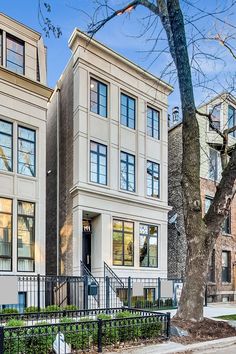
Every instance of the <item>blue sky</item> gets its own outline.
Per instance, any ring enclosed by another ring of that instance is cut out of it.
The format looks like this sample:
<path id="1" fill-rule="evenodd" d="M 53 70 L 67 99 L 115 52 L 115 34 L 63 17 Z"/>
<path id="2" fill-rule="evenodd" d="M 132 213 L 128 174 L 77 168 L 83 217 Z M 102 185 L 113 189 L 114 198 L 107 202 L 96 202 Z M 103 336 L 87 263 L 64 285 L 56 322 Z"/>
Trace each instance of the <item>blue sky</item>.
<path id="1" fill-rule="evenodd" d="M 114 50 L 134 61 L 134 62 L 158 76 L 163 75 L 163 70 L 170 59 L 169 53 L 163 53 L 161 57 L 157 59 L 158 51 L 164 49 L 166 44 L 163 40 L 158 42 L 157 52 L 150 54 L 148 50 L 153 46 L 154 40 L 150 39 L 151 35 L 154 39 L 159 30 L 157 30 L 152 34 L 153 29 L 146 32 L 142 24 L 147 22 L 140 20 L 148 15 L 148 11 L 141 6 L 133 12 L 130 16 L 121 16 L 109 23 L 101 30 L 97 33 L 96 38 Z M 44 0 L 50 2 L 52 9 L 50 16 L 54 24 L 58 24 L 61 28 L 62 32 L 62 36 L 58 39 L 54 38 L 52 34 L 50 38 L 43 38 L 48 50 L 48 83 L 53 88 L 55 84 L 70 57 L 70 51 L 67 45 L 68 40 L 74 28 L 77 27 L 85 31 L 90 20 L 89 16 L 84 13 L 92 14 L 95 7 L 93 0 Z M 214 61 L 199 54 L 197 59 L 206 74 L 208 79 L 213 80 L 206 86 L 211 86 L 218 92 L 222 91 L 231 81 L 236 68 L 236 63 L 221 46 L 213 41 L 204 41 L 201 45 L 202 50 L 212 55 L 216 53 L 225 60 Z M 1 0 L 0 11 L 35 29 L 40 32 L 42 32 L 38 19 L 38 0 Z M 196 22 L 198 27 L 210 36 L 219 31 L 228 31 L 228 26 L 219 24 L 215 18 L 208 16 L 201 19 Z M 228 0 L 221 1 L 213 0 L 204 1 L 202 0 L 190 0 L 196 7 L 200 7 L 210 12 L 215 8 L 216 4 L 225 4 Z M 171 107 L 179 104 L 178 88 L 175 79 L 170 75 L 163 78 L 175 85 L 175 91 L 170 97 L 169 102 Z M 197 105 L 205 100 L 209 93 L 208 89 L 200 87 L 195 88 L 195 94 Z M 197 16 L 198 10 L 183 2 L 183 9 L 188 16 Z M 227 12 L 227 21 L 236 22 L 235 13 L 231 10 Z M 194 30 L 190 25 L 186 30 L 189 37 L 193 35 Z M 110 4 L 121 4 L 125 1 L 119 0 L 110 0 Z M 194 82 L 199 81 L 195 70 L 193 76 Z M 138 37 L 137 35 L 144 31 L 144 36 Z M 236 29 L 230 28 L 231 32 L 236 31 Z"/>

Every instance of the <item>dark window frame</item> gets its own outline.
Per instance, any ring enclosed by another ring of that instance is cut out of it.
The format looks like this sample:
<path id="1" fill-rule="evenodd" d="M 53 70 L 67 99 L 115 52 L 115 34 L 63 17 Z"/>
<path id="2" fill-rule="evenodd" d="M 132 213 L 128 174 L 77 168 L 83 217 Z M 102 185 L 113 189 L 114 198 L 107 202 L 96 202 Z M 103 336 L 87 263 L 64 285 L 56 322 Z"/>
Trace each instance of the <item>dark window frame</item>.
<path id="1" fill-rule="evenodd" d="M 108 149 L 106 145 L 91 140 L 90 143 L 90 181 L 91 183 L 95 183 L 101 185 L 105 185 L 105 187 L 108 183 L 108 168 L 107 164 L 108 160 Z M 106 176 L 105 174 L 106 179 L 105 183 L 101 183 L 100 180 L 100 170 L 99 172 L 100 166 L 100 159 L 101 157 L 105 157 L 106 165 Z M 91 167 L 92 165 L 92 161 L 91 157 L 92 153 L 94 155 L 96 155 L 96 161 L 97 169 L 96 173 L 97 177 L 97 181 L 93 181 L 91 177 L 92 175 Z M 96 144 L 97 146 L 97 150 L 96 152 L 92 150 L 91 149 L 91 144 Z M 100 150 L 100 146 L 105 147 L 106 153 L 106 154 L 101 153 L 99 150 Z"/>
<path id="2" fill-rule="evenodd" d="M 11 163 L 11 169 L 9 170 L 1 170 L 0 168 L 0 171 L 9 172 L 13 172 L 13 154 L 14 156 L 13 151 L 14 147 L 13 146 L 13 123 L 2 119 L 0 119 L 0 122 L 3 122 L 8 124 L 11 125 L 11 134 L 6 134 L 8 133 L 2 132 L 0 130 L 0 134 L 3 135 L 10 137 L 11 137 L 11 161 L 10 159 Z M 2 146 L 1 144 L 0 146 Z"/>
<path id="3" fill-rule="evenodd" d="M 22 125 L 18 125 L 17 130 L 17 173 L 24 176 L 31 177 L 36 177 L 36 147 L 37 139 L 36 130 L 33 129 Z M 34 145 L 34 163 L 33 168 L 34 166 L 33 174 L 31 175 L 26 174 L 19 171 L 19 155 L 20 151 L 19 146 L 19 141 L 24 141 L 26 142 Z M 34 141 L 20 137 L 19 134 L 19 129 L 21 128 L 27 130 L 28 130 L 34 133 Z"/>
<path id="4" fill-rule="evenodd" d="M 158 225 L 155 225 L 140 223 L 139 228 L 139 266 L 142 268 L 158 268 L 158 248 L 159 230 Z M 141 264 L 140 255 L 141 257 L 140 250 L 141 252 L 140 245 L 140 237 L 142 237 L 145 236 L 147 240 L 147 252 L 148 256 L 147 257 L 148 261 L 148 265 L 143 265 Z M 155 237 L 156 239 L 157 252 L 156 253 L 156 266 L 151 266 L 150 263 L 149 249 L 150 239 L 151 237 Z M 144 234 L 140 232 L 140 226 L 143 226 L 141 225 L 149 227 L 148 228 L 148 234 Z M 157 235 L 152 235 L 150 232 L 150 228 L 152 227 L 156 227 L 157 229 Z"/>
<path id="5" fill-rule="evenodd" d="M 160 164 L 149 160 L 147 160 L 146 175 L 147 192 L 147 196 L 152 198 L 156 198 L 160 199 Z M 158 175 L 158 181 L 157 179 L 158 187 L 158 194 L 156 195 L 154 194 L 155 186 L 155 179 L 154 174 L 157 173 Z M 149 194 L 148 193 L 148 177 L 151 175 L 151 179 L 152 183 L 151 190 L 152 191 L 151 195 Z M 148 164 L 151 164 L 152 168 L 151 169 L 151 174 L 148 171 Z M 158 172 L 155 172 L 154 166 L 156 165 L 158 168 Z"/>
<path id="6" fill-rule="evenodd" d="M 6 67 L 7 69 L 12 71 L 20 75 L 25 75 L 25 42 L 18 38 L 8 33 L 6 33 Z M 23 54 L 19 54 L 19 53 L 12 50 L 11 49 L 8 49 L 7 43 L 7 39 L 9 39 L 21 45 L 22 45 L 23 50 Z M 12 52 L 13 52 L 22 57 L 23 60 L 22 65 L 22 66 L 15 63 L 9 60 L 8 61 L 7 51 L 9 50 Z M 9 62 L 10 62 L 15 65 L 22 69 L 22 73 L 19 73 L 14 70 L 10 69 L 7 64 Z"/>
<path id="7" fill-rule="evenodd" d="M 113 226 L 112 231 L 113 229 L 113 234 L 114 236 L 114 232 L 123 234 L 122 235 L 122 264 L 116 265 L 118 264 L 114 264 L 114 239 L 113 242 L 113 266 L 117 266 L 117 267 L 121 266 L 122 267 L 124 266 L 129 267 L 133 267 L 134 265 L 134 239 L 135 233 L 134 226 L 134 222 L 125 220 L 118 219 L 114 218 L 116 219 L 113 219 Z M 125 234 L 128 234 L 133 236 L 132 241 L 132 264 L 125 264 L 125 258 L 124 260 L 125 254 L 124 250 L 125 240 Z M 124 226 L 124 225 L 127 221 L 127 223 L 132 223 L 133 227 L 133 232 L 131 232 L 125 231 Z M 122 230 L 118 230 L 120 231 L 114 229 L 114 222 L 116 221 L 121 222 L 122 224 Z"/>
<path id="8" fill-rule="evenodd" d="M 120 96 L 120 121 L 121 125 L 122 125 L 134 130 L 136 129 L 136 99 L 132 97 L 127 94 L 122 92 Z M 134 104 L 134 110 L 132 109 L 134 112 L 134 120 L 129 117 L 130 102 L 131 100 Z M 123 122 L 122 124 L 122 115 L 123 117 L 122 111 L 122 107 L 123 105 L 126 109 L 125 121 L 125 125 Z M 122 97 L 125 97 L 126 101 L 126 105 L 125 107 L 122 103 Z M 133 126 L 129 123 L 132 121 L 133 122 Z"/>
<path id="9" fill-rule="evenodd" d="M 223 262 L 223 253 L 226 253 L 227 255 L 227 266 L 223 266 L 223 263 L 222 266 L 222 283 L 231 283 L 231 252 L 226 250 L 222 250 L 222 264 Z"/>
<path id="10" fill-rule="evenodd" d="M 92 77 L 90 79 L 90 112 L 97 114 L 105 118 L 109 117 L 108 116 L 108 86 L 107 84 Z M 101 114 L 101 106 L 103 107 L 105 106 L 101 105 L 101 96 L 102 96 L 106 98 L 105 115 Z M 101 85 L 103 85 L 106 89 L 106 96 L 105 96 L 102 94 L 101 93 Z M 97 98 L 97 103 L 93 101 L 92 100 L 92 92 L 94 92 L 96 94 Z M 94 91 L 92 87 L 92 82 L 94 81 L 97 85 L 97 91 Z M 96 104 L 96 111 L 93 111 L 92 108 L 92 102 Z"/>
<path id="11" fill-rule="evenodd" d="M 4 31 L 0 30 L 0 65 L 3 65 L 3 32 Z"/>
<path id="12" fill-rule="evenodd" d="M 208 282 L 215 283 L 215 274 L 216 276 L 215 271 L 215 249 L 213 249 L 211 254 L 210 256 L 210 260 L 208 266 Z"/>
<path id="13" fill-rule="evenodd" d="M 228 105 L 228 128 L 231 128 L 236 125 L 236 110 L 232 105 Z M 236 137 L 236 131 L 233 132 L 229 134 L 232 135 L 230 136 Z M 233 112 L 232 116 L 229 116 L 230 110 L 234 111 Z M 234 124 L 231 124 L 231 120 L 232 122 Z"/>
<path id="14" fill-rule="evenodd" d="M 135 192 L 136 190 L 136 174 L 135 167 L 136 169 L 135 162 L 135 155 L 128 153 L 124 151 L 121 151 L 120 154 L 120 189 L 123 190 L 131 192 Z M 126 168 L 125 177 L 124 184 L 125 182 L 125 188 L 122 188 L 121 182 L 122 178 L 122 163 L 125 164 Z M 129 185 L 130 181 L 129 176 L 133 174 L 129 171 L 131 166 L 134 170 L 133 178 L 133 182 L 131 180 L 131 184 L 132 182 L 133 184 L 133 188 L 129 188 Z M 133 163 L 130 163 L 129 161 L 129 157 L 132 157 L 133 159 Z M 122 160 L 122 154 L 125 154 L 125 160 Z"/>
<path id="15" fill-rule="evenodd" d="M 160 140 L 160 111 L 151 107 L 152 106 L 147 106 L 147 131 L 147 135 L 158 140 Z M 154 121 L 155 121 L 154 117 L 154 113 L 157 113 L 157 137 L 155 134 L 156 129 L 154 127 Z M 151 121 L 151 125 L 148 124 L 149 120 L 148 113 L 150 109 L 151 111 L 151 118 L 150 116 Z M 151 130 L 151 134 L 148 133 L 149 132 L 148 128 L 152 129 Z"/>
<path id="16" fill-rule="evenodd" d="M 220 103 L 214 106 L 209 108 L 209 113 L 210 115 L 211 113 L 212 123 L 215 128 L 220 130 L 221 126 L 221 114 L 222 104 Z M 216 110 L 216 113 L 219 106 L 220 108 L 220 116 L 218 117 L 214 115 L 214 111 Z M 214 130 L 209 123 L 209 131 L 214 131 Z"/>
<path id="17" fill-rule="evenodd" d="M 219 170 L 218 151 L 217 150 L 210 147 L 209 150 L 209 163 L 208 178 L 214 181 L 216 181 L 218 180 Z M 215 164 L 213 166 L 212 162 L 211 155 L 212 154 L 214 153 Z"/>
<path id="18" fill-rule="evenodd" d="M 36 203 L 34 202 L 21 200 L 17 200 L 17 271 L 19 272 L 30 273 L 35 272 L 35 228 L 36 230 L 35 226 Z M 18 238 L 18 222 L 19 216 L 21 217 L 25 217 L 30 218 L 34 220 L 33 241 L 32 245 L 33 247 L 33 258 L 31 257 L 19 257 L 18 246 L 19 241 Z M 20 202 L 25 203 L 29 203 L 34 205 L 34 214 L 33 216 L 19 213 L 19 204 Z M 33 270 L 27 270 L 29 271 L 23 270 L 19 270 L 18 261 L 19 260 L 32 260 L 33 262 Z"/>
<path id="19" fill-rule="evenodd" d="M 11 247 L 11 257 L 1 256 L 0 254 L 0 258 L 6 259 L 10 259 L 11 261 L 11 265 L 9 270 L 2 270 L 0 269 L 1 272 L 11 272 L 12 270 L 13 262 L 13 199 L 10 198 L 0 197 L 0 199 L 4 199 L 12 201 L 11 202 L 11 213 L 7 212 L 1 212 L 0 210 L 0 214 L 6 214 L 11 216 Z"/>

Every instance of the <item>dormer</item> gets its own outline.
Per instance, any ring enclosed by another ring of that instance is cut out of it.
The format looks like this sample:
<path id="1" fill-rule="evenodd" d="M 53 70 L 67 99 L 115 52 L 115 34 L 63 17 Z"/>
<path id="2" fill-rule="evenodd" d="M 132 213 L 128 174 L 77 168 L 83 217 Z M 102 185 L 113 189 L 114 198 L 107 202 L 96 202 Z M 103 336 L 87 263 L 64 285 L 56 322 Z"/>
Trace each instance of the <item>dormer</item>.
<path id="1" fill-rule="evenodd" d="M 28 78 L 46 85 L 46 49 L 40 34 L 15 20 L 0 12 L 0 65 L 14 73 L 21 75 L 23 75 Z"/>

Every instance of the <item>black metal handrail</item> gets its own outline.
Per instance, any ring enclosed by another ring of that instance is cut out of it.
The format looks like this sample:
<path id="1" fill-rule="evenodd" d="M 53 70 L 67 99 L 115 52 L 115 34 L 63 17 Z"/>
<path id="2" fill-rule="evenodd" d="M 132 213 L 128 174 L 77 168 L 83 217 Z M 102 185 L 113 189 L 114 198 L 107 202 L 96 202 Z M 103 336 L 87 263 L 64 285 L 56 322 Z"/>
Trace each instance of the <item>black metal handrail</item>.
<path id="1" fill-rule="evenodd" d="M 123 282 L 112 269 L 108 266 L 106 262 L 104 262 L 104 278 L 106 278 L 106 276 L 107 276 L 113 280 L 114 278 L 122 289 L 123 287 L 124 289 L 124 284 Z"/>
<path id="2" fill-rule="evenodd" d="M 99 308 L 100 304 L 100 287 L 99 283 L 96 278 L 95 278 L 91 272 L 84 263 L 83 261 L 80 261 L 82 273 L 83 276 L 87 276 L 88 280 L 89 278 L 90 285 L 93 281 L 96 285 L 97 287 L 97 293 L 96 295 L 92 295 L 96 302 L 97 302 Z"/>

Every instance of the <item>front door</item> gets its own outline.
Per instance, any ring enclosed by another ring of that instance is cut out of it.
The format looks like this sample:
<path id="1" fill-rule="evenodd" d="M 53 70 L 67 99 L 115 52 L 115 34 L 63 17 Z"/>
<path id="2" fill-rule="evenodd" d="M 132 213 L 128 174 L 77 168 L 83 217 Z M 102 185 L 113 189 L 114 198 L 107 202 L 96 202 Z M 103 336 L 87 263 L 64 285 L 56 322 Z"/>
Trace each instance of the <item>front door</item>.
<path id="1" fill-rule="evenodd" d="M 91 271 L 91 227 L 84 227 L 83 230 L 83 262 L 87 268 Z"/>

